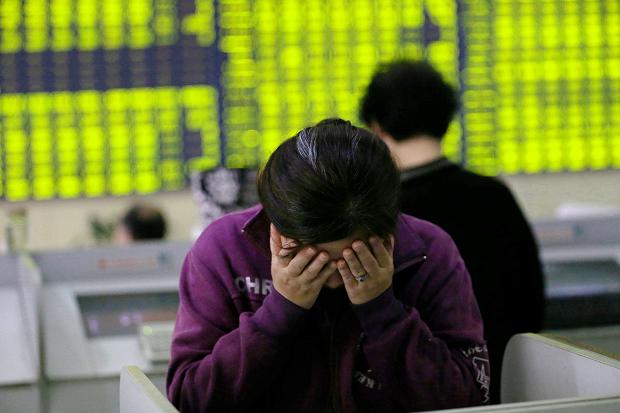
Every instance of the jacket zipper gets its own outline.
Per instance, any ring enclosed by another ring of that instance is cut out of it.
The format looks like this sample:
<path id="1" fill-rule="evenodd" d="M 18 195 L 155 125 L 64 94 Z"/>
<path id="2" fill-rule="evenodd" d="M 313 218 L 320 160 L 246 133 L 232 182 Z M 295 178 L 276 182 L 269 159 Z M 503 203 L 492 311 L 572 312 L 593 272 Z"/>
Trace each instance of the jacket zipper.
<path id="1" fill-rule="evenodd" d="M 427 255 L 421 255 L 406 262 L 402 264 L 397 268 L 395 268 L 394 273 L 395 274 L 411 266 L 416 264 L 427 260 Z"/>
<path id="2" fill-rule="evenodd" d="M 339 394 L 337 384 L 338 375 L 337 372 L 337 355 L 335 345 L 335 332 L 337 323 L 337 319 L 332 322 L 330 321 L 329 364 L 330 374 L 331 400 L 331 412 L 336 413 L 340 413 L 339 400 Z M 398 271 L 401 271 L 413 265 L 427 260 L 427 255 L 421 255 L 399 266 Z M 358 349 L 360 347 L 364 337 L 362 332 L 358 342 Z M 325 314 L 325 315 L 329 321 L 329 317 Z M 395 268 L 395 273 L 397 272 Z"/>

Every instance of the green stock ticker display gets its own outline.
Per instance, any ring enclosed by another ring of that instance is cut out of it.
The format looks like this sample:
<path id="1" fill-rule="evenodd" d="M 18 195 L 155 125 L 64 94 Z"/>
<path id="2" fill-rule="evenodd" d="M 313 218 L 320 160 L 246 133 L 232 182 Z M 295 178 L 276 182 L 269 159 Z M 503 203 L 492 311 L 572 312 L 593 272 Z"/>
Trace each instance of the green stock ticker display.
<path id="1" fill-rule="evenodd" d="M 324 118 L 337 116 L 357 122 L 358 101 L 378 63 L 404 57 L 429 59 L 461 92 L 461 113 L 451 127 L 444 143 L 447 156 L 485 174 L 505 174 L 612 169 L 620 165 L 620 2 L 601 0 L 303 0 L 117 0 L 0 0 L 0 199 L 11 201 L 151 193 L 185 188 L 189 172 L 218 166 L 251 167 L 261 164 L 280 142 L 302 128 Z"/>

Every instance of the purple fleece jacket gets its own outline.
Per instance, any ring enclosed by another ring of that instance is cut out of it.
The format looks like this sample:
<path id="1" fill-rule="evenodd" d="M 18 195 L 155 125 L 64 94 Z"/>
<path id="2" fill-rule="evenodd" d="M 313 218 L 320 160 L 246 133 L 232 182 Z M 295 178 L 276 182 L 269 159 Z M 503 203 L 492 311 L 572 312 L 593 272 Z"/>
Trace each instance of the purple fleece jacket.
<path id="1" fill-rule="evenodd" d="M 343 288 L 334 290 L 324 289 L 312 309 L 306 310 L 287 300 L 273 288 L 270 274 L 269 221 L 259 205 L 250 209 L 222 217 L 205 230 L 186 257 L 180 277 L 180 306 L 177 317 L 167 381 L 168 398 L 184 413 L 195 412 L 401 412 L 440 409 L 483 404 L 488 396 L 488 360 L 479 310 L 473 294 L 469 275 L 455 245 L 446 233 L 433 224 L 405 215 L 400 215 L 395 236 L 393 287 L 375 299 L 363 305 L 351 305 Z"/>

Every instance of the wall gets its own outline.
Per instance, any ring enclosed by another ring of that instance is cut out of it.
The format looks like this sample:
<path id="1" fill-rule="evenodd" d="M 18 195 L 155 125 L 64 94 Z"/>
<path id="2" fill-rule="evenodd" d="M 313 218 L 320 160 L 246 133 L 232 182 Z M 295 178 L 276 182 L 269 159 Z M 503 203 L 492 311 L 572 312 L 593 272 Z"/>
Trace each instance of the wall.
<path id="1" fill-rule="evenodd" d="M 162 208 L 168 220 L 169 226 L 169 240 L 187 240 L 192 238 L 192 232 L 200 227 L 198 211 L 189 191 L 182 192 L 158 194 L 141 197 L 110 198 L 16 203 L 0 203 L 0 251 L 6 248 L 5 229 L 8 222 L 8 213 L 17 208 L 26 208 L 28 217 L 28 247 L 34 250 L 83 247 L 94 243 L 88 223 L 90 216 L 95 215 L 105 219 L 118 219 L 129 206 L 138 199 L 146 201 Z M 605 171 L 601 172 L 567 173 L 536 175 L 517 175 L 502 178 L 512 189 L 528 217 L 532 220 L 553 216 L 558 206 L 567 202 L 606 204 L 620 208 L 620 171 Z"/>
<path id="2" fill-rule="evenodd" d="M 118 221 L 125 211 L 136 201 L 146 202 L 160 208 L 166 217 L 168 225 L 168 240 L 184 240 L 191 239 L 191 233 L 199 224 L 199 217 L 197 208 L 189 191 L 173 192 L 137 197 L 131 197 L 41 201 L 37 202 L 0 203 L 0 228 L 2 229 L 0 239 L 0 251 L 6 248 L 6 227 L 9 223 L 9 212 L 24 208 L 27 215 L 27 244 L 29 249 L 37 250 L 82 247 L 92 245 L 96 242 L 92 236 L 89 221 L 93 215 L 107 221 Z"/>
<path id="3" fill-rule="evenodd" d="M 514 194 L 519 200 L 527 216 L 531 219 L 553 217 L 558 207 L 565 203 L 578 203 L 604 205 L 610 205 L 620 209 L 620 171 L 596 171 L 598 172 L 562 173 L 531 175 L 516 175 L 501 178 L 512 188 Z"/>

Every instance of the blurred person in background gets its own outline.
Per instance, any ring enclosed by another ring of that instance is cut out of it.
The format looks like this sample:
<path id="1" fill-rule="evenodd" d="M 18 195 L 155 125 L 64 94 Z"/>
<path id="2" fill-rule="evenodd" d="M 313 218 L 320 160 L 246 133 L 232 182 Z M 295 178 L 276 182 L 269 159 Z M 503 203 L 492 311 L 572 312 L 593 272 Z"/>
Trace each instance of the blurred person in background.
<path id="1" fill-rule="evenodd" d="M 525 217 L 507 186 L 495 178 L 477 175 L 448 160 L 442 153 L 442 140 L 458 108 L 457 93 L 428 62 L 403 60 L 380 66 L 368 85 L 360 106 L 360 117 L 367 126 L 385 142 L 392 152 L 400 169 L 401 191 L 400 208 L 402 212 L 437 224 L 453 238 L 472 277 L 474 291 L 481 310 L 491 365 L 491 403 L 499 403 L 501 364 L 506 344 L 512 335 L 524 332 L 539 332 L 542 326 L 544 313 L 544 281 L 536 243 Z"/>
<path id="2" fill-rule="evenodd" d="M 136 204 L 129 209 L 124 215 L 116 227 L 113 236 L 114 243 L 120 245 L 129 244 L 138 241 L 161 240 L 165 238 L 167 230 L 166 220 L 163 214 L 160 210 L 153 206 L 145 204 Z"/>

